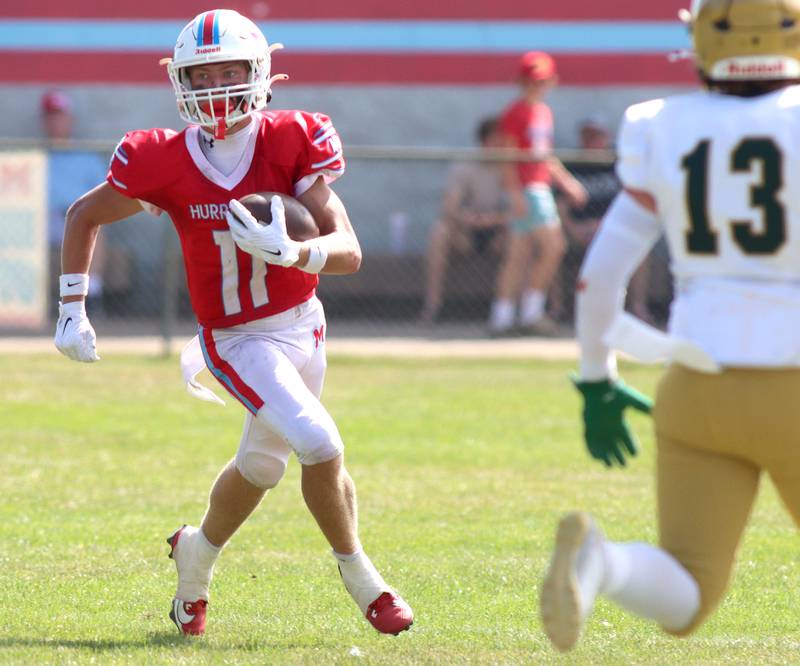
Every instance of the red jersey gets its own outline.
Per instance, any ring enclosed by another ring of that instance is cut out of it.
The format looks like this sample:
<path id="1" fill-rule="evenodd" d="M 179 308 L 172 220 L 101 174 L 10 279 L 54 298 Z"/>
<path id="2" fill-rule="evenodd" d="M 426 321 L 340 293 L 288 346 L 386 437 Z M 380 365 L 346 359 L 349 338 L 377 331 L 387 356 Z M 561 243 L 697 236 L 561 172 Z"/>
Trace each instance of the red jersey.
<path id="1" fill-rule="evenodd" d="M 345 165 L 340 140 L 329 118 L 323 114 L 284 110 L 254 114 L 252 122 L 261 124 L 250 137 L 241 162 L 229 176 L 222 174 L 207 159 L 199 146 L 199 127 L 191 126 L 180 132 L 164 129 L 139 130 L 127 133 L 114 152 L 106 181 L 123 195 L 138 199 L 166 212 L 170 217 L 180 238 L 192 306 L 200 325 L 210 328 L 232 326 L 279 313 L 306 301 L 314 295 L 319 276 L 296 269 L 271 265 L 239 249 L 233 240 L 225 218 L 228 200 L 256 192 L 273 191 L 299 197 L 320 176 L 330 183 L 344 172 Z"/>
<path id="2" fill-rule="evenodd" d="M 533 184 L 550 184 L 551 180 L 550 168 L 546 161 L 553 149 L 553 121 L 551 109 L 545 104 L 540 102 L 532 104 L 521 98 L 510 105 L 501 116 L 500 128 L 503 133 L 513 137 L 517 148 L 526 149 L 533 155 L 542 158 L 542 162 L 520 162 L 519 167 L 520 182 L 525 186 Z"/>

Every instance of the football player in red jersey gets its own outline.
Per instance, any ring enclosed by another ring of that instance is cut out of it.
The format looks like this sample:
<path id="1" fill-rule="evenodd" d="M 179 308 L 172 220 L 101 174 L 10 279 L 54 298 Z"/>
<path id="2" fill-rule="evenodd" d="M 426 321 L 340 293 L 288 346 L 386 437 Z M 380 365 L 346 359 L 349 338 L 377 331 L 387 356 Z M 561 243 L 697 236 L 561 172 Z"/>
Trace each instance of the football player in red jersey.
<path id="1" fill-rule="evenodd" d="M 272 83 L 286 75 L 270 75 L 271 47 L 255 23 L 229 9 L 198 14 L 179 34 L 172 59 L 165 60 L 181 118 L 191 124 L 181 132 L 159 129 L 127 132 L 115 150 L 106 181 L 76 200 L 67 214 L 60 281 L 61 305 L 55 340 L 57 348 L 74 361 L 97 361 L 95 334 L 85 311 L 89 263 L 99 227 L 145 210 L 168 213 L 180 237 L 192 305 L 199 323 L 198 346 L 211 373 L 247 410 L 237 456 L 221 471 L 212 488 L 208 508 L 200 527 L 183 526 L 168 539 L 178 572 L 178 585 L 170 616 L 184 634 L 203 634 L 212 570 L 221 549 L 282 476 L 292 450 L 302 465 L 302 490 L 306 503 L 331 546 L 345 585 L 364 615 L 379 632 L 396 634 L 413 624 L 412 609 L 385 582 L 362 549 L 358 535 L 355 487 L 343 464 L 343 444 L 335 423 L 319 400 L 325 372 L 324 312 L 314 293 L 320 272 L 346 274 L 359 270 L 362 252 L 343 204 L 328 185 L 345 171 L 341 142 L 328 116 L 300 111 L 265 111 Z M 272 225 L 260 226 L 237 200 L 248 194 L 267 190 L 296 196 L 312 213 L 320 229 L 320 238 L 299 243 L 288 237 L 280 197 L 272 200 Z"/>

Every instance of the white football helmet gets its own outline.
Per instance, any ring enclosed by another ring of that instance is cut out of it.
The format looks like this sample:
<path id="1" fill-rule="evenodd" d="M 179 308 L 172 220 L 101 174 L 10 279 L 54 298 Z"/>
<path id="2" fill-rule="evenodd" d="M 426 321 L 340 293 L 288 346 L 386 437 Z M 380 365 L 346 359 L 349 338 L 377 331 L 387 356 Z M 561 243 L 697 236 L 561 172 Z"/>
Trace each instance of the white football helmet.
<path id="1" fill-rule="evenodd" d="M 270 77 L 271 52 L 282 47 L 279 43 L 269 45 L 261 30 L 249 19 L 232 10 L 220 9 L 201 13 L 183 28 L 177 39 L 173 58 L 162 59 L 159 64 L 166 64 L 169 77 L 175 91 L 180 118 L 187 122 L 213 128 L 217 138 L 224 138 L 225 130 L 250 114 L 266 107 L 272 83 L 276 80 L 289 78 L 283 73 Z M 187 69 L 195 65 L 228 61 L 246 61 L 249 67 L 249 78 L 246 84 L 200 90 L 192 90 Z"/>

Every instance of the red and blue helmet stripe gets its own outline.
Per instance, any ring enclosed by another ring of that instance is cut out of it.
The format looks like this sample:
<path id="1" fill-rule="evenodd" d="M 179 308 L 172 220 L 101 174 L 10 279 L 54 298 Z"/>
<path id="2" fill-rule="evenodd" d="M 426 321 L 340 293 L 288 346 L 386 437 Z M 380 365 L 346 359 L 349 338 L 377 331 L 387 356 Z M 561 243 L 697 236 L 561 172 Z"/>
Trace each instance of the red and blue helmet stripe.
<path id="1" fill-rule="evenodd" d="M 197 40 L 197 47 L 219 45 L 219 11 L 209 11 L 202 14 L 198 17 L 196 26 Z"/>

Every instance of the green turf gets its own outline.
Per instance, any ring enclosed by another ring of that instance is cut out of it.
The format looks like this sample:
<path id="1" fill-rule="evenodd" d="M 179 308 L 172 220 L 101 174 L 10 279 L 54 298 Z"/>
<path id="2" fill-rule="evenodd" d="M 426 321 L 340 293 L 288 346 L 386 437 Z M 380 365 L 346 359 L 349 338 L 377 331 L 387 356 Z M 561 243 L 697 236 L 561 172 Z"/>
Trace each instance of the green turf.
<path id="1" fill-rule="evenodd" d="M 594 664 L 797 663 L 797 538 L 771 487 L 765 486 L 744 543 L 730 596 L 694 638 L 678 641 L 600 601 L 582 642 L 567 658 L 554 653 L 537 620 L 536 595 L 559 513 L 575 508 L 591 509 L 614 540 L 653 539 L 652 435 L 646 417 L 631 418 L 644 450 L 628 470 L 609 472 L 588 458 L 579 437 L 578 401 L 566 378 L 569 365 L 543 362 L 331 359 L 324 399 L 346 439 L 348 467 L 358 484 L 363 540 L 376 565 L 416 609 L 415 627 L 397 638 L 378 635 L 357 612 L 341 584 L 330 552 L 304 507 L 298 485 L 298 465 L 293 460 L 286 478 L 223 552 L 214 582 L 208 636 L 197 641 L 180 638 L 166 616 L 174 585 L 174 568 L 163 539 L 182 522 L 198 524 L 214 474 L 235 452 L 243 410 L 231 402 L 226 408 L 196 401 L 182 390 L 177 361 L 112 355 L 92 367 L 49 355 L 0 357 L 0 663 L 256 664 L 266 663 L 485 664 L 576 663 Z M 653 391 L 657 371 L 626 367 L 626 380 L 645 391 Z"/>

